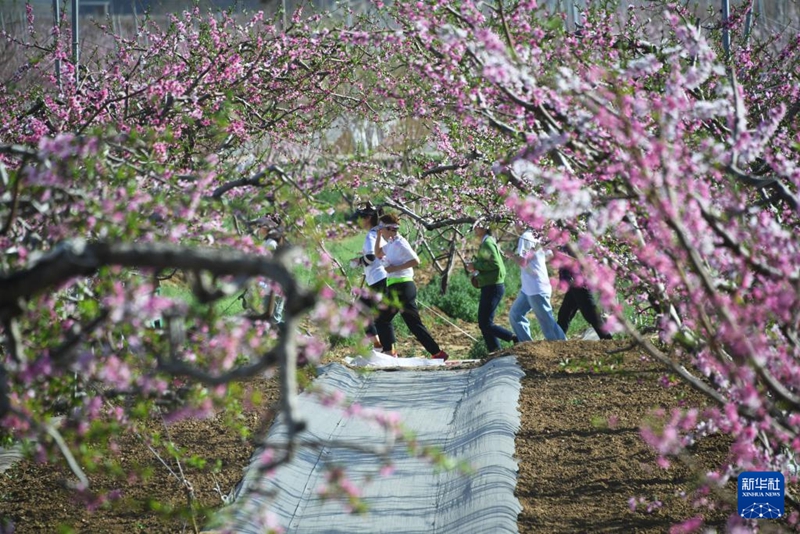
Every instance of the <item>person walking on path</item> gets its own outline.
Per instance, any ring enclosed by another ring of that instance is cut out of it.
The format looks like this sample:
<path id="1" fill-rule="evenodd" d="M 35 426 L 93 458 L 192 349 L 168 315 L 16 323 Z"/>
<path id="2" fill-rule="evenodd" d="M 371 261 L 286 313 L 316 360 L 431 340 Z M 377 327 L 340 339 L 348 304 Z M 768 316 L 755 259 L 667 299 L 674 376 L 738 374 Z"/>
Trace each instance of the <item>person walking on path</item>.
<path id="1" fill-rule="evenodd" d="M 553 255 L 551 251 L 546 251 L 538 246 L 532 230 L 518 223 L 517 230 L 525 229 L 518 240 L 516 252 L 514 259 L 520 266 L 521 289 L 509 312 L 509 319 L 512 329 L 520 342 L 532 340 L 529 321 L 526 315 L 532 310 L 537 319 L 546 340 L 565 340 L 566 336 L 556 321 L 550 301 L 552 290 L 546 264 L 546 258 Z"/>
<path id="2" fill-rule="evenodd" d="M 260 280 L 257 285 L 262 293 L 263 311 L 258 311 L 253 317 L 267 320 L 274 324 L 279 324 L 283 322 L 283 315 L 285 300 L 278 285 L 270 281 Z M 274 215 L 270 214 L 250 222 L 255 229 L 254 232 L 257 237 L 263 240 L 266 248 L 273 252 L 279 247 L 286 243 L 285 230 L 280 219 Z M 241 297 L 246 308 L 256 311 L 256 307 L 243 293 Z"/>
<path id="3" fill-rule="evenodd" d="M 373 295 L 360 297 L 360 302 L 373 312 L 376 305 L 375 295 L 386 293 L 386 280 L 388 275 L 382 263 L 375 255 L 376 242 L 380 240 L 378 233 L 379 218 L 383 209 L 373 206 L 369 201 L 358 207 L 355 213 L 360 227 L 367 231 L 363 245 L 361 255 L 354 258 L 350 262 L 352 267 L 363 266 L 364 274 L 364 280 Z M 382 347 L 374 321 L 373 316 L 366 329 L 366 333 L 369 337 L 375 349 L 380 350 Z"/>
<path id="4" fill-rule="evenodd" d="M 580 311 L 585 320 L 592 326 L 600 339 L 609 340 L 613 338 L 611 334 L 605 331 L 594 297 L 589 289 L 584 285 L 577 284 L 575 280 L 575 274 L 571 268 L 562 266 L 559 270 L 559 279 L 569 285 L 558 313 L 558 325 L 566 335 L 570 324 L 576 313 Z M 566 247 L 562 247 L 560 251 L 567 255 L 573 256 Z"/>
<path id="5" fill-rule="evenodd" d="M 504 294 L 506 269 L 496 241 L 492 235 L 488 223 L 485 219 L 478 219 L 473 226 L 474 233 L 481 241 L 478 251 L 472 262 L 467 267 L 476 273 L 475 278 L 480 289 L 480 297 L 478 311 L 478 324 L 489 352 L 499 351 L 501 347 L 499 340 L 518 342 L 517 338 L 513 332 L 494 324 L 494 317 L 498 306 Z"/>
<path id="6" fill-rule="evenodd" d="M 449 356 L 439 346 L 421 320 L 416 302 L 417 289 L 414 280 L 414 267 L 419 266 L 419 258 L 406 239 L 399 234 L 399 220 L 394 214 L 384 214 L 380 219 L 374 253 L 377 258 L 382 261 L 388 276 L 386 281 L 388 306 L 380 311 L 375 323 L 384 354 L 397 355 L 395 347 L 396 340 L 392 321 L 399 311 L 409 330 L 433 358 L 447 360 Z M 400 308 L 396 307 L 394 303 L 399 303 Z"/>

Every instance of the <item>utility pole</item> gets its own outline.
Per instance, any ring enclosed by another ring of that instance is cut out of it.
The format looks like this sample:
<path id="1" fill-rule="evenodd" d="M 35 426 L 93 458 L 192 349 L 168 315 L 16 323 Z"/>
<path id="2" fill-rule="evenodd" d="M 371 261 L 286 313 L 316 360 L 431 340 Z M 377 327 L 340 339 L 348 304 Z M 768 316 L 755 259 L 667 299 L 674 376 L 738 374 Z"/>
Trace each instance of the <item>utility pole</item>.
<path id="1" fill-rule="evenodd" d="M 77 88 L 79 81 L 79 4 L 79 0 L 72 0 L 72 18 L 71 16 L 72 24 L 72 55 L 75 72 L 75 83 Z"/>
<path id="2" fill-rule="evenodd" d="M 746 47 L 749 46 L 752 26 L 753 16 L 753 12 L 755 8 L 755 0 L 750 0 L 750 4 L 746 16 L 745 21 L 744 38 Z"/>
<path id="3" fill-rule="evenodd" d="M 729 0 L 721 0 L 722 6 L 722 23 L 723 25 L 722 42 L 726 58 L 726 62 L 730 57 L 730 37 L 728 23 L 729 25 L 730 8 L 729 4 Z"/>
<path id="4" fill-rule="evenodd" d="M 566 0 L 565 8 L 567 17 L 567 26 L 566 28 L 568 34 L 575 30 L 576 25 L 574 4 L 574 0 Z"/>
<path id="5" fill-rule="evenodd" d="M 60 0 L 53 0 L 54 26 L 55 28 L 59 28 L 61 16 L 60 9 Z M 59 94 L 62 90 L 61 77 L 61 60 L 56 58 L 55 63 L 55 73 Z M 59 34 L 57 31 L 54 36 L 56 47 L 58 47 Z"/>

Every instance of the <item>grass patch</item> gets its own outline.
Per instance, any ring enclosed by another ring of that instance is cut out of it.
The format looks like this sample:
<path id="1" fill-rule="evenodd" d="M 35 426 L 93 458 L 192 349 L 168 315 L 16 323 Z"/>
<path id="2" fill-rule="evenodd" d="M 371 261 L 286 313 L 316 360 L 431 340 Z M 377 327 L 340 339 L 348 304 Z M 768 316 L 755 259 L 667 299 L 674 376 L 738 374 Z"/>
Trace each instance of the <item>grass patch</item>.
<path id="1" fill-rule="evenodd" d="M 365 237 L 364 231 L 357 234 L 334 241 L 326 241 L 325 246 L 330 255 L 344 266 L 349 276 L 352 275 L 360 275 L 364 272 L 361 267 L 353 268 L 349 266 L 349 260 L 359 255 L 360 257 Z M 352 276 L 351 280 L 356 277 Z"/>
<path id="2" fill-rule="evenodd" d="M 450 280 L 447 292 L 443 296 L 440 291 L 441 283 L 441 276 L 434 277 L 429 284 L 419 289 L 418 300 L 426 306 L 434 306 L 438 308 L 449 317 L 471 322 L 476 322 L 480 295 L 480 291 L 472 286 L 465 273 L 454 273 Z"/>
<path id="3" fill-rule="evenodd" d="M 195 311 L 205 310 L 207 305 L 199 302 L 191 289 L 185 285 L 167 284 L 162 284 L 159 290 L 161 295 L 168 298 L 185 302 Z M 239 298 L 240 292 L 235 294 L 215 301 L 213 305 L 215 313 L 220 316 L 230 316 L 238 314 L 243 311 L 243 305 Z"/>

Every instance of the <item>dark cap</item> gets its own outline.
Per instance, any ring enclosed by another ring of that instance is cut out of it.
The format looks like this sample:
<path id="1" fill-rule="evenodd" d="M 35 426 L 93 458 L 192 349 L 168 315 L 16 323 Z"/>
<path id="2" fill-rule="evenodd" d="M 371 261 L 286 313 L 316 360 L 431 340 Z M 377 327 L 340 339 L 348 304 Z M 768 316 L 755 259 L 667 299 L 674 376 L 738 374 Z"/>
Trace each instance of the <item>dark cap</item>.
<path id="1" fill-rule="evenodd" d="M 273 228 L 282 226 L 282 222 L 279 217 L 273 214 L 269 214 L 250 221 L 250 224 L 255 227 L 262 227 Z"/>
<path id="2" fill-rule="evenodd" d="M 367 201 L 358 205 L 354 214 L 359 217 L 366 217 L 375 215 L 377 212 L 377 208 Z"/>
<path id="3" fill-rule="evenodd" d="M 279 217 L 273 214 L 268 214 L 268 215 L 252 220 L 249 223 L 253 229 L 266 229 L 267 231 L 266 238 L 278 239 L 281 238 L 285 234 L 285 230 Z"/>

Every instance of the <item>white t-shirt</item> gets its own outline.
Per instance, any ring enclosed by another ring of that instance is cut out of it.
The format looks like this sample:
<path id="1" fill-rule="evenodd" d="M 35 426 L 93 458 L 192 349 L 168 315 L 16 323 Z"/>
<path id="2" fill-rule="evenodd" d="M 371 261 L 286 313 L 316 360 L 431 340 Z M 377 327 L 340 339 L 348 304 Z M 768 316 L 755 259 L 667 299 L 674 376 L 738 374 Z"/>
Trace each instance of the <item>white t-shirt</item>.
<path id="1" fill-rule="evenodd" d="M 364 270 L 365 280 L 368 286 L 371 286 L 387 277 L 387 273 L 383 264 L 381 261 L 376 259 L 373 263 L 364 266 Z M 362 253 L 364 256 L 369 255 L 374 255 L 375 251 L 375 242 L 378 237 L 377 226 L 369 230 L 362 248 Z"/>
<path id="2" fill-rule="evenodd" d="M 399 265 L 413 259 L 419 262 L 419 257 L 404 237 L 397 235 L 381 248 L 386 256 L 383 259 L 383 265 Z M 394 272 L 388 274 L 389 279 L 398 278 L 406 278 L 413 279 L 414 273 L 413 267 Z"/>
<path id="3" fill-rule="evenodd" d="M 519 237 L 516 253 L 519 257 L 527 258 L 528 263 L 525 267 L 521 267 L 521 288 L 523 293 L 527 295 L 551 295 L 552 290 L 546 265 L 547 252 L 540 248 L 531 230 L 527 230 Z"/>

